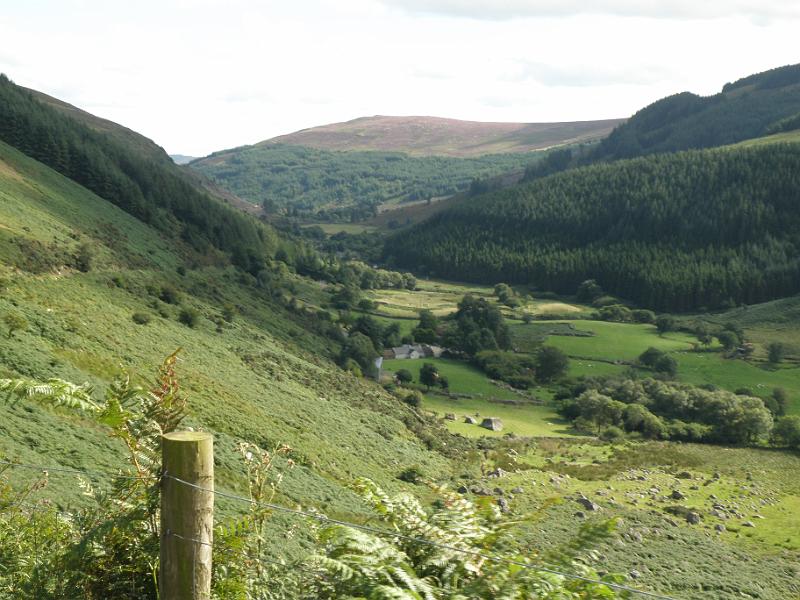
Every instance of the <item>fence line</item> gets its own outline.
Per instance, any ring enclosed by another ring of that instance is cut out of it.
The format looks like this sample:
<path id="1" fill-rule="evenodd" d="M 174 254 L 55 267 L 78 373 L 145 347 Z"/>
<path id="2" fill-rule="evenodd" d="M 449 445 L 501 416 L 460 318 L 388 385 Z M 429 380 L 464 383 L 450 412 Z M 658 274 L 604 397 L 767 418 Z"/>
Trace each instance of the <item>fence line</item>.
<path id="1" fill-rule="evenodd" d="M 659 600 L 677 600 L 672 597 L 627 586 L 562 571 L 548 567 L 528 563 L 486 553 L 457 547 L 380 528 L 332 518 L 320 514 L 292 508 L 273 503 L 259 502 L 247 497 L 208 488 L 189 482 L 165 472 L 161 477 L 155 476 L 147 477 L 154 479 L 168 478 L 176 482 L 206 493 L 210 493 L 225 498 L 297 516 L 389 537 L 438 548 L 483 559 L 488 561 L 510 565 L 594 584 Z M 0 464 L 16 467 L 67 474 L 84 475 L 93 474 L 97 476 L 131 479 L 139 479 L 143 477 L 110 474 L 97 471 L 84 471 L 59 467 L 52 467 L 0 460 Z M 171 532 L 167 534 L 177 538 L 214 547 L 212 544 Z"/>

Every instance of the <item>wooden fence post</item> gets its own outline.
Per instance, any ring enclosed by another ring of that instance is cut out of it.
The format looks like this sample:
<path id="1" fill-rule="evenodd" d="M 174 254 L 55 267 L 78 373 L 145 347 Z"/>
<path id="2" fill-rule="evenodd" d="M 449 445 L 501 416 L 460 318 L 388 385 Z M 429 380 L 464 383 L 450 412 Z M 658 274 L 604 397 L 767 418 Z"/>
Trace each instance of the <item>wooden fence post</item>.
<path id="1" fill-rule="evenodd" d="M 213 437 L 210 433 L 183 431 L 165 434 L 162 438 L 162 465 L 166 476 L 162 479 L 161 496 L 161 535 L 159 581 L 160 600 L 209 600 L 211 586 L 214 494 L 194 488 L 174 480 L 170 476 L 213 491 L 214 483 Z"/>

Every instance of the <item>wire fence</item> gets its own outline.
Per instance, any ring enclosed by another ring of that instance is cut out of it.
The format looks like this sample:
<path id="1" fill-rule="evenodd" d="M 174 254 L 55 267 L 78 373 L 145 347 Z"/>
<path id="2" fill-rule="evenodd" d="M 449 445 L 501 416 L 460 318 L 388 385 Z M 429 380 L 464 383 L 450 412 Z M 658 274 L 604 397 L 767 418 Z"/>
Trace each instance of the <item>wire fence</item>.
<path id="1" fill-rule="evenodd" d="M 165 473 L 160 476 L 142 476 L 106 473 L 98 471 L 80 470 L 55 466 L 38 465 L 0 460 L 0 465 L 5 465 L 11 468 L 19 468 L 35 470 L 45 473 L 52 473 L 122 479 L 146 479 L 158 480 L 166 478 L 199 491 L 242 503 L 328 524 L 346 527 L 382 536 L 440 549 L 493 562 L 549 574 L 606 587 L 619 591 L 660 600 L 677 600 L 673 597 L 629 586 L 568 572 L 543 565 L 524 562 L 506 557 L 443 543 L 382 528 L 329 517 L 322 514 L 267 502 L 259 502 L 244 496 L 204 487 Z M 209 546 L 223 552 L 238 552 L 240 556 L 259 562 L 288 567 L 288 563 L 269 559 L 262 556 L 254 558 L 244 552 L 217 548 L 211 543 L 183 535 L 178 532 L 167 531 L 162 533 L 194 544 Z M 328 573 L 324 571 L 309 569 L 302 565 L 293 562 L 290 566 L 320 576 Z M 36 508 L 42 506 L 25 502 L 19 502 L 15 505 L 27 506 Z M 60 514 L 72 517 L 74 513 L 56 510 Z M 0 504 L 0 511 L 14 504 L 4 506 Z"/>

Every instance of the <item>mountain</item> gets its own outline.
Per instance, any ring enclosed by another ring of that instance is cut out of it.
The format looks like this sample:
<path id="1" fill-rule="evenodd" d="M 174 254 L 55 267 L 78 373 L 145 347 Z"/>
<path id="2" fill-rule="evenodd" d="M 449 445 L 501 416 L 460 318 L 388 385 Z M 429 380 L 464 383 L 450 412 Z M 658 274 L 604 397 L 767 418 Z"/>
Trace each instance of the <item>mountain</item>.
<path id="1" fill-rule="evenodd" d="M 270 139 L 260 144 L 289 144 L 327 150 L 401 152 L 416 156 L 447 156 L 462 157 L 492 154 L 530 152 L 556 146 L 596 140 L 605 136 L 625 119 L 614 119 L 591 121 L 540 123 L 479 122 L 424 116 L 372 116 L 307 129 Z"/>
<path id="2" fill-rule="evenodd" d="M 605 290 L 649 308 L 678 311 L 764 301 L 798 293 L 800 283 L 800 144 L 772 144 L 658 155 L 574 169 L 500 191 L 459 202 L 421 224 L 386 241 L 385 258 L 392 264 L 427 272 L 435 276 L 486 283 L 505 281 L 563 293 L 574 293 L 582 280 L 595 279 Z"/>
<path id="3" fill-rule="evenodd" d="M 189 156 L 180 154 L 174 154 L 169 156 L 176 164 L 180 165 L 184 165 L 189 163 L 192 161 L 197 159 L 198 157 Z"/>
<path id="4" fill-rule="evenodd" d="M 590 155 L 593 160 L 608 160 L 638 156 L 654 153 L 720 146 L 775 133 L 791 124 L 792 119 L 800 121 L 800 64 L 778 68 L 746 77 L 725 85 L 720 93 L 707 97 L 685 92 L 662 99 L 640 110 L 603 140 Z M 793 128 L 800 128 L 799 121 Z"/>

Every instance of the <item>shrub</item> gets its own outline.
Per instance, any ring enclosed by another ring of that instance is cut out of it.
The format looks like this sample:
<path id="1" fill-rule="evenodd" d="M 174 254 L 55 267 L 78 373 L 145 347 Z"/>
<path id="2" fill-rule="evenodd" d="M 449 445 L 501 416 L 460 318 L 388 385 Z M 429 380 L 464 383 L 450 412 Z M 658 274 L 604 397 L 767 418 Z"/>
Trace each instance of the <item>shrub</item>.
<path id="1" fill-rule="evenodd" d="M 656 318 L 655 323 L 657 329 L 659 333 L 665 333 L 670 331 L 674 331 L 676 327 L 676 320 L 670 315 L 661 315 Z"/>
<path id="2" fill-rule="evenodd" d="M 655 314 L 653 311 L 644 309 L 636 309 L 631 312 L 632 319 L 636 322 L 639 323 L 651 324 L 655 322 Z"/>
<path id="3" fill-rule="evenodd" d="M 417 483 L 423 478 L 423 474 L 422 469 L 418 466 L 414 465 L 409 467 L 405 469 L 398 475 L 398 479 L 410 483 Z"/>
<path id="4" fill-rule="evenodd" d="M 199 312 L 195 309 L 191 307 L 183 307 L 180 312 L 178 318 L 179 322 L 191 328 L 193 328 L 198 324 L 200 316 Z"/>
<path id="5" fill-rule="evenodd" d="M 621 440 L 625 437 L 624 432 L 619 427 L 613 426 L 609 426 L 602 431 L 599 437 L 605 441 L 613 442 Z"/>
<path id="6" fill-rule="evenodd" d="M 89 272 L 91 269 L 95 254 L 94 248 L 88 243 L 82 243 L 77 250 L 74 260 L 75 267 L 82 272 Z"/>
<path id="7" fill-rule="evenodd" d="M 773 342 L 768 345 L 768 358 L 770 363 L 776 364 L 782 362 L 784 358 L 786 353 L 786 349 L 785 345 L 779 342 Z"/>
<path id="8" fill-rule="evenodd" d="M 132 316 L 132 320 L 137 324 L 141 325 L 145 325 L 151 322 L 152 317 L 149 313 L 139 312 L 135 312 Z"/>
<path id="9" fill-rule="evenodd" d="M 162 286 L 159 292 L 159 298 L 164 302 L 168 304 L 178 304 L 180 301 L 180 292 L 173 286 L 167 284 L 167 285 Z"/>
<path id="10" fill-rule="evenodd" d="M 400 369 L 395 375 L 400 384 L 404 385 L 413 382 L 413 376 L 411 372 L 406 369 Z"/>
<path id="11" fill-rule="evenodd" d="M 677 373 L 677 361 L 671 356 L 664 354 L 655 361 L 653 368 L 656 372 L 664 374 L 673 378 Z"/>

